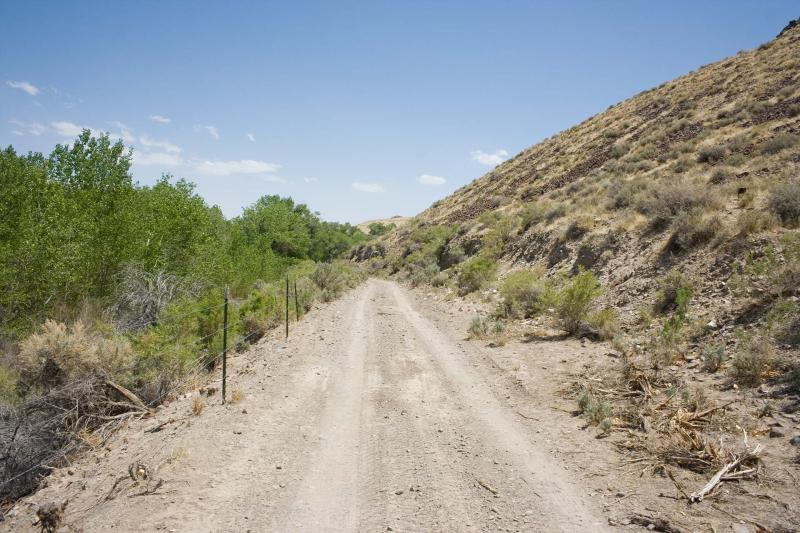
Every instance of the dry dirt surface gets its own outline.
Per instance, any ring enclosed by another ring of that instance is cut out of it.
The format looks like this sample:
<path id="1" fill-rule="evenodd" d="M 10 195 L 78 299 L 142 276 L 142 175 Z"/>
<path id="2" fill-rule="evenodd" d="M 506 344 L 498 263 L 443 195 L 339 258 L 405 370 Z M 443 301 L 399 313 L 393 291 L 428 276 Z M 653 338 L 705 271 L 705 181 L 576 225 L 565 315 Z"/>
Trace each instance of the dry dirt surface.
<path id="1" fill-rule="evenodd" d="M 196 391 L 168 405 L 154 416 L 132 423 L 104 447 L 88 453 L 72 466 L 54 471 L 44 489 L 17 504 L 0 528 L 36 532 L 35 511 L 41 504 L 67 502 L 63 531 L 407 531 L 591 531 L 640 529 L 623 518 L 633 513 L 674 516 L 707 531 L 669 499 L 658 509 L 650 479 L 622 475 L 612 456 L 568 409 L 571 401 L 559 398 L 558 389 L 568 386 L 567 372 L 580 370 L 586 357 L 604 357 L 603 347 L 577 341 L 518 343 L 494 349 L 463 338 L 472 310 L 466 302 L 447 302 L 374 278 L 336 302 L 313 310 L 293 328 L 287 342 L 278 332 L 231 360 L 229 386 L 241 401 L 222 405 L 218 393 L 204 398 L 205 408 L 200 415 L 191 414 Z M 137 463 L 148 477 L 134 484 L 128 470 Z"/>

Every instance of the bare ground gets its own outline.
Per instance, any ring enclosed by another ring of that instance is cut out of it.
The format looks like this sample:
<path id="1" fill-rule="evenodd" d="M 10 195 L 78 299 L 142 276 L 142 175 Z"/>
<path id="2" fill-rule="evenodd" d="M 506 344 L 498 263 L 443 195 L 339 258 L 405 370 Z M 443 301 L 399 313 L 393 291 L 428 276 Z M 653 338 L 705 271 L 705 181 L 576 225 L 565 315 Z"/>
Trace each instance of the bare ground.
<path id="1" fill-rule="evenodd" d="M 703 531 L 703 516 L 668 498 L 658 501 L 654 492 L 669 488 L 663 481 L 628 475 L 610 449 L 600 445 L 557 392 L 569 386 L 568 373 L 580 371 L 586 358 L 604 357 L 604 346 L 575 342 L 513 343 L 495 350 L 463 339 L 471 313 L 470 304 L 442 301 L 387 281 L 371 280 L 337 302 L 314 310 L 293 329 L 287 342 L 277 334 L 233 359 L 230 386 L 245 395 L 241 403 L 222 405 L 218 394 L 207 399 L 203 414 L 191 415 L 191 397 L 181 398 L 148 419 L 134 422 L 104 448 L 90 452 L 69 468 L 59 469 L 49 479 L 49 486 L 19 503 L 1 527 L 13 530 L 34 530 L 35 510 L 42 503 L 69 501 L 64 522 L 71 530 L 106 531 L 603 531 L 633 513 L 663 516 Z M 134 484 L 127 476 L 128 465 L 137 462 L 146 466 L 150 479 Z M 726 527 L 741 521 L 732 516 Z"/>

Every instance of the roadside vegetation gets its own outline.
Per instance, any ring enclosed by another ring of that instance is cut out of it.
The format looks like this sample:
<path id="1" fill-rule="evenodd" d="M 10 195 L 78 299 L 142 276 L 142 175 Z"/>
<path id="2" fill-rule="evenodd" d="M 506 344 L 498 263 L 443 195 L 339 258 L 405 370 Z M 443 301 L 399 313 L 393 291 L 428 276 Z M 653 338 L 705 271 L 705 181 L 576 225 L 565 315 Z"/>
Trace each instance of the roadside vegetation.
<path id="1" fill-rule="evenodd" d="M 229 337 L 233 349 L 257 340 L 282 321 L 286 303 L 285 276 L 291 279 L 291 319 L 308 311 L 315 301 L 330 301 L 365 278 L 359 266 L 336 258 L 370 237 L 351 225 L 323 222 L 306 206 L 278 196 L 263 196 L 233 219 L 225 219 L 217 206 L 208 206 L 188 182 L 165 175 L 152 187 L 136 184 L 130 175 L 131 153 L 119 142 L 84 131 L 72 145 L 58 145 L 49 156 L 38 154 L 19 155 L 10 147 L 0 152 L 4 199 L 0 206 L 0 437 L 3 446 L 0 481 L 15 480 L 0 487 L 0 497 L 17 497 L 31 490 L 45 470 L 41 463 L 55 464 L 82 446 L 103 441 L 128 414 L 140 414 L 168 399 L 194 376 L 215 367 L 222 347 L 223 288 L 230 287 Z M 202 414 L 202 403 L 195 406 L 195 414 Z"/>

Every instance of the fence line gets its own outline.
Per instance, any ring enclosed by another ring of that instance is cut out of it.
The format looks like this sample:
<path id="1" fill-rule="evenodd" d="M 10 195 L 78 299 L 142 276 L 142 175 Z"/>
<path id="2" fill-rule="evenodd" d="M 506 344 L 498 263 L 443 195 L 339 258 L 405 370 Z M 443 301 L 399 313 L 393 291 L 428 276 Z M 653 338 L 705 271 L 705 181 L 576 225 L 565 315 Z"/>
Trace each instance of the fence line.
<path id="1" fill-rule="evenodd" d="M 169 316 L 162 319 L 155 319 L 143 325 L 150 326 L 166 322 L 175 321 L 221 308 L 223 308 L 223 325 L 218 329 L 197 339 L 192 339 L 196 343 L 200 343 L 221 333 L 223 334 L 223 348 L 211 358 L 200 356 L 187 368 L 182 370 L 184 377 L 176 382 L 171 383 L 166 391 L 148 403 L 148 407 L 159 404 L 170 394 L 174 394 L 186 385 L 204 367 L 215 365 L 221 357 L 223 361 L 222 374 L 222 402 L 226 403 L 228 335 L 229 327 L 228 321 L 229 301 L 228 288 L 225 286 L 222 303 L 178 315 Z M 45 463 L 63 459 L 76 449 L 62 449 L 47 458 L 8 479 L 0 482 L 1 489 L 26 475 L 39 469 L 51 469 L 55 468 Z M 290 282 L 288 274 L 285 281 L 285 337 L 289 336 L 289 320 Z M 257 332 L 258 327 L 235 337 L 232 343 L 235 347 L 240 342 L 247 341 Z M 299 299 L 296 278 L 294 284 L 294 298 L 296 321 L 300 319 Z M 45 393 L 36 396 L 25 398 L 24 403 L 44 401 L 50 393 Z M 179 334 L 166 340 L 171 343 L 177 343 L 183 335 Z M 76 379 L 64 386 L 74 385 L 80 380 Z"/>

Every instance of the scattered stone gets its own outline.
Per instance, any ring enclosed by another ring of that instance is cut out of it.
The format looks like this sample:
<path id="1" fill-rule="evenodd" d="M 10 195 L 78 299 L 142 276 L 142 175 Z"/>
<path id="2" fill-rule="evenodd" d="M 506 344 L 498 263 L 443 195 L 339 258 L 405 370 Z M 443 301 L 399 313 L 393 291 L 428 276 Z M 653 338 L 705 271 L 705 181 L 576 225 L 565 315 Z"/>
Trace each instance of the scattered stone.
<path id="1" fill-rule="evenodd" d="M 780 438 L 785 437 L 785 432 L 782 428 L 776 427 L 772 427 L 769 432 L 769 437 L 772 438 Z"/>
<path id="2" fill-rule="evenodd" d="M 800 447 L 800 435 L 799 435 L 792 437 L 789 442 L 792 445 Z"/>
<path id="3" fill-rule="evenodd" d="M 402 495 L 404 492 L 404 490 L 400 489 L 399 489 L 394 492 L 395 495 Z"/>

